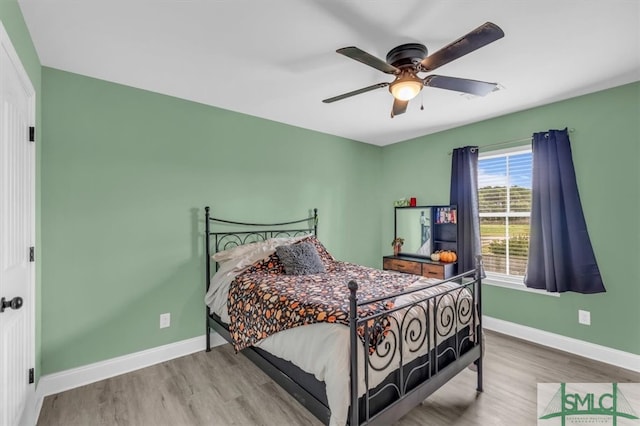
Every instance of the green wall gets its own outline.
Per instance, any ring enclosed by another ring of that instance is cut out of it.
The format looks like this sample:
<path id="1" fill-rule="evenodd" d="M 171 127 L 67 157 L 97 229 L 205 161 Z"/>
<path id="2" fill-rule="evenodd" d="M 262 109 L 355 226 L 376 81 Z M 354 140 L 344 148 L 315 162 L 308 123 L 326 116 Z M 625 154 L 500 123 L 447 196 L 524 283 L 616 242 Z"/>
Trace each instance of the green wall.
<path id="1" fill-rule="evenodd" d="M 216 216 L 240 220 L 268 222 L 305 217 L 314 206 L 320 210 L 319 236 L 337 258 L 374 266 L 379 260 L 379 206 L 375 190 L 379 187 L 381 148 L 44 67 L 42 72 L 44 109 L 43 129 L 46 139 L 42 147 L 42 238 L 44 243 L 42 297 L 42 370 L 47 374 L 204 334 L 203 207 L 209 204 Z M 159 330 L 159 314 L 171 312 L 171 328 Z"/>
<path id="2" fill-rule="evenodd" d="M 637 304 L 640 299 L 640 175 L 638 164 L 640 157 L 640 82 L 548 105 L 384 147 L 382 165 L 382 253 L 391 253 L 389 244 L 393 237 L 393 200 L 416 195 L 420 204 L 445 204 L 449 202 L 450 158 L 448 154 L 453 148 L 468 145 L 484 145 L 522 138 L 535 132 L 568 127 L 576 129 L 570 136 L 579 190 L 591 240 L 607 290 L 607 294 L 587 295 L 568 293 L 553 297 L 493 286 L 484 286 L 484 312 L 490 316 L 640 355 L 640 311 Z M 577 319 L 578 308 L 591 311 L 591 326 L 579 325 Z"/>
<path id="3" fill-rule="evenodd" d="M 568 126 L 577 130 L 571 135 L 579 188 L 592 241 L 608 293 L 600 295 L 564 294 L 554 297 L 485 285 L 484 311 L 491 316 L 640 355 L 639 315 L 636 305 L 640 295 L 640 237 L 639 148 L 640 82 L 384 147 L 377 147 L 48 68 L 42 68 L 43 121 L 42 166 L 42 301 L 42 372 L 48 374 L 203 334 L 202 299 L 204 288 L 202 233 L 202 207 L 209 204 L 220 217 L 268 221 L 297 217 L 316 207 L 320 210 L 320 238 L 339 259 L 380 267 L 382 254 L 389 254 L 393 230 L 393 200 L 416 195 L 420 204 L 448 204 L 451 148 L 470 144 L 483 145 L 520 138 L 537 131 Z M 577 309 L 591 310 L 592 326 L 577 324 Z M 159 330 L 159 313 L 172 313 L 172 327 Z"/>
<path id="4" fill-rule="evenodd" d="M 39 59 L 18 4 L 16 0 L 0 0 L 0 19 L 31 81 L 36 93 L 36 133 L 38 140 L 36 147 L 36 258 L 40 259 L 41 254 L 40 223 L 40 166 L 41 162 L 39 146 L 41 131 L 41 68 Z M 41 267 L 40 263 L 36 261 L 36 320 L 35 353 L 35 364 L 36 380 L 40 378 L 41 352 L 41 320 L 40 315 L 41 297 Z"/>

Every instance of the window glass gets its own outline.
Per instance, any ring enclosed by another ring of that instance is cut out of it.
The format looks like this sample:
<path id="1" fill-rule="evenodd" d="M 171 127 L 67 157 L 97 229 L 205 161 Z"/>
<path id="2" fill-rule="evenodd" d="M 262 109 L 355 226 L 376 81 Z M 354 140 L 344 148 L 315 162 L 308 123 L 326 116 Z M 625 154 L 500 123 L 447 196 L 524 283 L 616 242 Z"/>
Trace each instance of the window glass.
<path id="1" fill-rule="evenodd" d="M 525 275 L 528 252 L 531 198 L 532 158 L 531 150 L 521 150 L 499 154 L 480 155 L 478 166 L 478 184 L 481 240 L 483 258 L 486 272 L 520 277 Z"/>

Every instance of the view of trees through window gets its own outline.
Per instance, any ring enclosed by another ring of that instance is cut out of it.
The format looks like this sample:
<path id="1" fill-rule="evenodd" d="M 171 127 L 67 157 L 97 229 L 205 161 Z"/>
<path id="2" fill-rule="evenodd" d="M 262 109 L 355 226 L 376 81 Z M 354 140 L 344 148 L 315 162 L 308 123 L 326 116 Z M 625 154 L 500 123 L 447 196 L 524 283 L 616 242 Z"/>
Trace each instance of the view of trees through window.
<path id="1" fill-rule="evenodd" d="M 532 158 L 531 151 L 515 153 L 480 157 L 478 165 L 478 188 L 482 253 L 486 271 L 517 276 L 525 275 L 528 252 L 531 202 Z"/>

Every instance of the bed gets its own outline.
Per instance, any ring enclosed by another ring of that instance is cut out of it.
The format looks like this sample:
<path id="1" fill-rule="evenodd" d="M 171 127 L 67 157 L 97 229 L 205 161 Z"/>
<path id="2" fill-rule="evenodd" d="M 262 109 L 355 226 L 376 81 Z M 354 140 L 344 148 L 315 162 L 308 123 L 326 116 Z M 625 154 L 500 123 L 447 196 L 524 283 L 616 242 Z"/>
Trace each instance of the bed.
<path id="1" fill-rule="evenodd" d="M 317 238 L 318 226 L 318 209 L 302 219 L 270 224 L 238 222 L 212 217 L 209 207 L 205 207 L 206 333 L 206 351 L 211 349 L 210 332 L 214 330 L 251 360 L 325 424 L 333 426 L 392 424 L 465 368 L 475 363 L 477 374 L 476 390 L 482 391 L 482 360 L 483 346 L 481 316 L 481 257 L 477 259 L 476 268 L 446 280 L 440 280 L 369 268 L 335 260 Z M 291 274 L 287 250 L 304 253 L 311 246 L 314 263 L 309 274 Z"/>

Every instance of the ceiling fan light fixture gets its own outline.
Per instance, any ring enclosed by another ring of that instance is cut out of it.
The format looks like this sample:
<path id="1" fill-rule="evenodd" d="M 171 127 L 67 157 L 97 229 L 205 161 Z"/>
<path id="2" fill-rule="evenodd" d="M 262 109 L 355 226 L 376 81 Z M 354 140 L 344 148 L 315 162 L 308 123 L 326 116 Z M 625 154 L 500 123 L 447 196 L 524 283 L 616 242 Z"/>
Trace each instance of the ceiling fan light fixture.
<path id="1" fill-rule="evenodd" d="M 389 91 L 393 94 L 394 98 L 403 101 L 407 101 L 415 98 L 422 89 L 424 85 L 423 81 L 413 76 L 398 79 L 390 84 Z"/>

